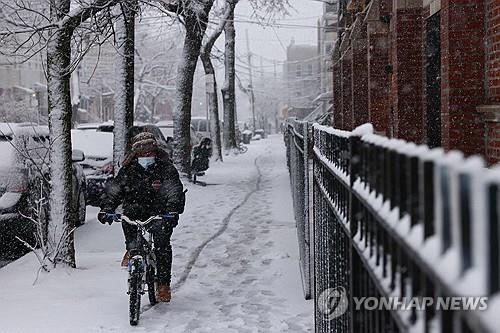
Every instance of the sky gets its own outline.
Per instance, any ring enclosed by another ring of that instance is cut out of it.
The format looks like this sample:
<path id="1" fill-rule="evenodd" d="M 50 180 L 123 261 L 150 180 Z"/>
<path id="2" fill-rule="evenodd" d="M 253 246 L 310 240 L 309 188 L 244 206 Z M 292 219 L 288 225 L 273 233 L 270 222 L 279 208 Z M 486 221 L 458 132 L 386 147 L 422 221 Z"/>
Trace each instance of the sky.
<path id="1" fill-rule="evenodd" d="M 294 37 L 297 44 L 308 44 L 317 45 L 317 22 L 322 14 L 323 8 L 323 3 L 319 1 L 309 0 L 291 0 L 290 14 L 282 19 L 278 19 L 274 25 L 270 27 L 262 27 L 257 24 L 241 22 L 244 21 L 257 21 L 252 16 L 252 9 L 247 0 L 242 0 L 236 8 L 235 21 L 241 21 L 236 23 L 237 39 L 237 54 L 246 54 L 246 41 L 245 30 L 248 30 L 249 37 L 252 53 L 257 54 L 269 59 L 274 59 L 281 61 L 286 60 L 286 48 Z M 260 60 L 258 60 L 256 65 L 260 65 Z"/>

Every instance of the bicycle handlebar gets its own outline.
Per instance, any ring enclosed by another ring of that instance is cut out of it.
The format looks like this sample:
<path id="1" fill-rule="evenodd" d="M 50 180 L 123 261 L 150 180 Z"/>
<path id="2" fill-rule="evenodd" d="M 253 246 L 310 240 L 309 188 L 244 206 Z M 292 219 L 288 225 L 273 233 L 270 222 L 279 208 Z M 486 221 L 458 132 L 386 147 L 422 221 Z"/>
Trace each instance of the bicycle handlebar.
<path id="1" fill-rule="evenodd" d="M 144 227 L 150 223 L 155 220 L 162 219 L 169 219 L 174 218 L 179 215 L 177 212 L 170 212 L 168 213 L 163 215 L 159 215 L 153 216 L 147 219 L 146 221 L 134 220 L 129 219 L 127 216 L 121 214 L 111 213 L 107 213 L 106 216 L 112 218 L 114 222 L 125 222 L 132 225 Z"/>

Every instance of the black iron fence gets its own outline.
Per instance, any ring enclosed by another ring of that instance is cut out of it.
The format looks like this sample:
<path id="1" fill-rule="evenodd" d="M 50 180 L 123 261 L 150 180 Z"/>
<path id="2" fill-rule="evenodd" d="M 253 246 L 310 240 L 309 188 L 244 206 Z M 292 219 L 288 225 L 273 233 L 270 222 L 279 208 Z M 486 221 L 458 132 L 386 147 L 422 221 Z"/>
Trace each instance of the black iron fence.
<path id="1" fill-rule="evenodd" d="M 500 330 L 500 169 L 486 169 L 480 157 L 464 158 L 460 152 L 448 152 L 374 135 L 371 125 L 363 125 L 352 133 L 290 119 L 285 135 L 300 249 L 301 264 L 305 295 L 315 299 L 315 327 L 317 332 L 459 332 L 495 332 Z"/>

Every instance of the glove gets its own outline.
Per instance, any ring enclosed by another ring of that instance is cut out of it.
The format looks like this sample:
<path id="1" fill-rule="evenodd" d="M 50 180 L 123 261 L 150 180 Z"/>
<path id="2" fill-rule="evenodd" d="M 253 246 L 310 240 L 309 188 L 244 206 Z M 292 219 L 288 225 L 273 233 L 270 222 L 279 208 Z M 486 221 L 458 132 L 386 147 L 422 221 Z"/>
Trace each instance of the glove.
<path id="1" fill-rule="evenodd" d="M 100 211 L 97 217 L 99 221 L 103 224 L 105 224 L 107 223 L 111 225 L 113 222 L 113 218 L 108 214 L 112 214 L 115 212 L 104 211 Z"/>
<path id="2" fill-rule="evenodd" d="M 177 214 L 172 214 L 173 216 L 165 219 L 173 229 L 174 228 L 178 225 L 179 218 L 179 215 Z"/>

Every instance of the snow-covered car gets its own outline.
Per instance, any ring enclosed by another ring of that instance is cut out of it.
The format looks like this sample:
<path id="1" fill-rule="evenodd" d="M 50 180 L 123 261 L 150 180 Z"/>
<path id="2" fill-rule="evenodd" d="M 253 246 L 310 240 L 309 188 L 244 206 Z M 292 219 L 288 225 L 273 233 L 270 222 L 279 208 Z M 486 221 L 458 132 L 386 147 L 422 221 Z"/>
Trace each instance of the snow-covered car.
<path id="1" fill-rule="evenodd" d="M 76 129 L 81 130 L 83 130 L 96 131 L 101 124 L 99 123 L 84 123 L 77 125 Z"/>
<path id="2" fill-rule="evenodd" d="M 83 151 L 86 158 L 81 164 L 86 178 L 86 189 L 87 203 L 91 205 L 98 205 L 101 196 L 104 190 L 107 181 L 113 178 L 113 133 L 92 131 L 72 130 L 71 132 L 73 149 L 77 149 Z"/>
<path id="3" fill-rule="evenodd" d="M 197 134 L 199 135 L 200 139 L 207 137 L 210 138 L 211 134 L 210 133 L 209 124 L 206 117 L 192 117 L 191 120 L 191 125 L 194 129 Z"/>
<path id="4" fill-rule="evenodd" d="M 2 123 L 0 128 L 0 252 L 4 255 L 12 254 L 11 251 L 22 249 L 20 242 L 15 239 L 16 236 L 27 241 L 31 244 L 35 244 L 34 233 L 37 227 L 22 215 L 33 216 L 36 201 L 48 195 L 48 188 L 41 186 L 43 179 L 49 179 L 49 132 L 47 126 L 37 126 L 30 124 L 10 124 Z M 75 150 L 73 154 L 73 182 L 72 191 L 74 210 L 77 214 L 76 226 L 84 223 L 86 209 L 85 186 L 85 176 L 82 167 L 77 163 L 85 159 L 83 152 Z M 39 222 L 45 220 L 48 216 L 48 207 L 44 206 L 38 217 Z"/>
<path id="5" fill-rule="evenodd" d="M 158 127 L 169 144 L 173 140 L 174 134 L 173 135 L 174 129 L 173 120 L 168 120 L 166 121 L 160 121 L 155 124 Z M 193 147 L 199 144 L 200 142 L 200 135 L 196 132 L 195 128 L 192 124 L 190 128 L 190 132 L 191 146 Z"/>

